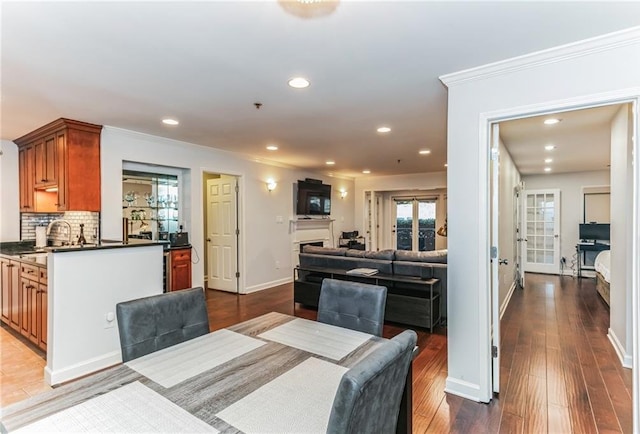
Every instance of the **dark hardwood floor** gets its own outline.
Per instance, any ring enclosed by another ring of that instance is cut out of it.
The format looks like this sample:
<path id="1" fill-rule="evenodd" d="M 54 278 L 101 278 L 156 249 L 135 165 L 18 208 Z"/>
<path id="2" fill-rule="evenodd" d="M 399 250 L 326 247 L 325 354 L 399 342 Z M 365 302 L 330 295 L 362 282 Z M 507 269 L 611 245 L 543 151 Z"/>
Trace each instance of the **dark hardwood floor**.
<path id="1" fill-rule="evenodd" d="M 482 404 L 444 393 L 447 370 L 447 340 L 445 328 L 438 328 L 433 334 L 417 329 L 419 353 L 413 364 L 413 415 L 414 433 L 561 433 L 632 432 L 631 391 L 631 371 L 622 367 L 606 335 L 609 324 L 609 310 L 596 293 L 593 279 L 527 274 L 526 290 L 516 290 L 501 322 L 501 393 L 489 404 Z M 315 320 L 316 311 L 297 305 L 294 313 L 292 284 L 287 284 L 244 296 L 212 290 L 206 291 L 211 328 L 215 330 L 273 311 Z M 384 328 L 384 336 L 391 338 L 406 328 L 388 323 Z"/>

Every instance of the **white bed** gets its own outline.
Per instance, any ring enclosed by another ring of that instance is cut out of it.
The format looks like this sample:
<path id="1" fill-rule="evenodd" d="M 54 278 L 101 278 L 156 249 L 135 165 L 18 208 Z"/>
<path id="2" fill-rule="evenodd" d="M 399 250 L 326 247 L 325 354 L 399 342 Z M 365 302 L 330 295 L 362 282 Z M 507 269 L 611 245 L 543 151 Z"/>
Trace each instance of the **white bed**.
<path id="1" fill-rule="evenodd" d="M 609 305 L 610 291 L 610 250 L 606 250 L 599 253 L 595 258 L 594 265 L 596 272 L 596 288 L 598 292 L 602 297 L 605 302 Z"/>

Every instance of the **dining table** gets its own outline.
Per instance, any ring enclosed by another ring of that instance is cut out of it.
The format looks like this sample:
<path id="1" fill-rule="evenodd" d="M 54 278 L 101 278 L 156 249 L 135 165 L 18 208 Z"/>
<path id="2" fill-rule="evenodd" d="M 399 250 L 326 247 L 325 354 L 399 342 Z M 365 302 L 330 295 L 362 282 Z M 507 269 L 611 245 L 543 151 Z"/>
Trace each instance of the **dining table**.
<path id="1" fill-rule="evenodd" d="M 55 432 L 208 432 L 230 433 L 274 432 L 309 433 L 326 431 L 334 398 L 343 374 L 352 366 L 382 345 L 387 339 L 356 331 L 276 312 L 272 312 L 111 367 L 2 409 L 0 415 L 2 433 Z M 396 432 L 411 433 L 411 368 L 405 388 Z"/>

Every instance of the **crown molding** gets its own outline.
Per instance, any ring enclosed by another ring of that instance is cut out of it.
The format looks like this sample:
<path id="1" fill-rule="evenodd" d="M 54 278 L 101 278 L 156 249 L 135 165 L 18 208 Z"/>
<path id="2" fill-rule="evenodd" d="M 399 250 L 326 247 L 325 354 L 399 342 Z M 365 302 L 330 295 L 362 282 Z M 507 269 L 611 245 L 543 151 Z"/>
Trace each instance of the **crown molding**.
<path id="1" fill-rule="evenodd" d="M 535 68 L 547 64 L 555 63 L 629 45 L 640 43 L 640 26 L 635 26 L 627 29 L 551 48 L 504 60 L 440 76 L 440 81 L 449 88 L 463 83 L 511 73 L 522 70 Z"/>

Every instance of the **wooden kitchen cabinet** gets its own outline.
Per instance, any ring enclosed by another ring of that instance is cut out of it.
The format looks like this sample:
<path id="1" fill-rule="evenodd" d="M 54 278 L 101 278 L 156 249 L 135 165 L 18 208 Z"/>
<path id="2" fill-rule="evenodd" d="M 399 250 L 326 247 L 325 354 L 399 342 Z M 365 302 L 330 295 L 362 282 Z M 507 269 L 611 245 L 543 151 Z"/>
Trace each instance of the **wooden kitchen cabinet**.
<path id="1" fill-rule="evenodd" d="M 170 274 L 170 290 L 173 291 L 190 288 L 192 283 L 191 276 L 192 267 L 191 266 L 191 247 L 180 249 L 172 249 L 170 253 L 170 265 L 171 269 Z"/>
<path id="2" fill-rule="evenodd" d="M 71 211 L 100 211 L 101 205 L 100 162 L 100 133 L 103 126 L 61 118 L 13 141 L 18 145 L 20 154 L 20 193 L 21 211 L 42 212 Z"/>
<path id="3" fill-rule="evenodd" d="M 0 294 L 2 298 L 0 301 L 0 319 L 5 323 L 17 331 L 20 331 L 20 298 L 19 275 L 19 263 L 8 259 L 0 258 Z"/>
<path id="4" fill-rule="evenodd" d="M 19 148 L 19 190 L 20 212 L 35 212 L 35 203 L 34 199 L 35 189 L 35 150 L 33 144 L 29 144 Z"/>

